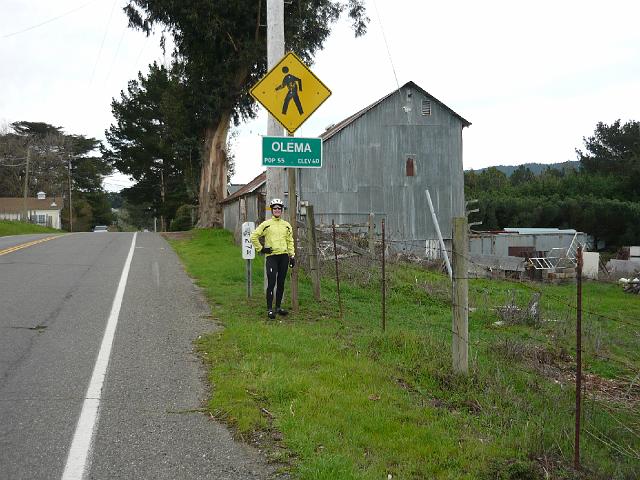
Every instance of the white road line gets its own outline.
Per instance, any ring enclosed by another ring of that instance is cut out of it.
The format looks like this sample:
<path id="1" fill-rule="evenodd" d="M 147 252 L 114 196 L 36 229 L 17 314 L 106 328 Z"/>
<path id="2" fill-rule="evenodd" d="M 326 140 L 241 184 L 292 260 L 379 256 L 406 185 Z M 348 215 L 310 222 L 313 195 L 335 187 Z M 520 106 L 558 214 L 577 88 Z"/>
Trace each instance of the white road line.
<path id="1" fill-rule="evenodd" d="M 68 455 L 63 474 L 61 480 L 82 480 L 89 459 L 98 416 L 102 389 L 107 370 L 113 341 L 135 246 L 137 233 L 134 234 L 130 249 L 122 272 L 98 355 L 93 371 Z"/>

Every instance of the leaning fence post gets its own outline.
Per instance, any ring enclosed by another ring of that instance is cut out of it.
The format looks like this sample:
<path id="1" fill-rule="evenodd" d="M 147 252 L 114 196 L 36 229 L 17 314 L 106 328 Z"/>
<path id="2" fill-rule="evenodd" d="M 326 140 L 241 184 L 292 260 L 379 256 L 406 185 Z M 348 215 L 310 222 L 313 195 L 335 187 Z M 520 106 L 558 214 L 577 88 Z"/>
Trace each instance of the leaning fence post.
<path id="1" fill-rule="evenodd" d="M 339 273 L 338 264 L 337 250 L 336 237 L 335 222 L 332 218 L 333 245 L 334 249 L 335 269 L 336 279 L 337 293 L 339 306 L 340 318 L 344 317 L 343 316 L 343 312 L 340 291 Z"/>
<path id="2" fill-rule="evenodd" d="M 313 205 L 309 205 L 306 207 L 307 233 L 307 237 L 311 278 L 313 289 L 314 299 L 319 300 L 320 298 L 320 277 L 319 264 L 317 254 L 317 248 L 315 226 L 314 210 Z"/>

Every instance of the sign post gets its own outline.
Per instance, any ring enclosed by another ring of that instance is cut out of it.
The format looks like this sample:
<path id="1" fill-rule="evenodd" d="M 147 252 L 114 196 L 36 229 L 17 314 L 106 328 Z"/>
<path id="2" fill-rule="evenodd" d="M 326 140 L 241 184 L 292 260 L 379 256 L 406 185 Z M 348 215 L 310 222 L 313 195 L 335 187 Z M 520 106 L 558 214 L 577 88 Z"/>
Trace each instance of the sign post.
<path id="1" fill-rule="evenodd" d="M 242 258 L 246 260 L 246 268 L 247 290 L 247 298 L 250 298 L 252 294 L 252 261 L 255 257 L 255 248 L 251 242 L 250 235 L 255 230 L 255 226 L 254 222 L 244 222 L 242 225 Z"/>
<path id="2" fill-rule="evenodd" d="M 289 189 L 289 211 L 294 240 L 297 236 L 297 210 L 295 180 L 295 167 L 320 168 L 322 164 L 322 139 L 292 139 L 294 133 L 326 100 L 332 94 L 329 89 L 293 52 L 289 52 L 277 63 L 273 65 L 270 57 L 268 65 L 273 66 L 265 76 L 249 90 L 254 99 L 267 109 L 271 116 L 287 130 L 289 137 L 275 137 L 269 136 L 263 138 L 263 167 L 288 167 Z M 294 267 L 294 274 L 292 280 L 292 303 L 297 311 L 297 271 Z M 277 170 L 267 169 L 267 196 L 272 199 L 273 190 L 270 184 Z M 268 130 L 268 135 L 273 135 L 273 130 Z"/>

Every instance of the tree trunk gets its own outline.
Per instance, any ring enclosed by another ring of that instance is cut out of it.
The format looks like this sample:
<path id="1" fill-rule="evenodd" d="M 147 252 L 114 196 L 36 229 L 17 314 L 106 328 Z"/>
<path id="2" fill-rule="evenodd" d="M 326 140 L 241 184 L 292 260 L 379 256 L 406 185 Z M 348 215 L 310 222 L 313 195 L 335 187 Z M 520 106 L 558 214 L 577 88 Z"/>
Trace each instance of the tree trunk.
<path id="1" fill-rule="evenodd" d="M 227 189 L 227 159 L 226 148 L 227 136 L 230 124 L 230 112 L 224 112 L 217 125 L 208 126 L 205 133 L 205 146 L 201 172 L 199 195 L 199 210 L 197 228 L 223 227 L 223 211 L 220 202 L 226 197 Z"/>

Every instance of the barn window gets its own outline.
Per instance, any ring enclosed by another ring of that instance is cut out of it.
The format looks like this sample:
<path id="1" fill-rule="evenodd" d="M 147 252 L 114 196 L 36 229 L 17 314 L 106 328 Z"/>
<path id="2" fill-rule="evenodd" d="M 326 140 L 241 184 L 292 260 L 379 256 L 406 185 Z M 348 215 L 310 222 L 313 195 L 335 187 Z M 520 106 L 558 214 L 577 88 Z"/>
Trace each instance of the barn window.
<path id="1" fill-rule="evenodd" d="M 415 159 L 412 157 L 407 157 L 406 164 L 406 176 L 411 177 L 415 176 Z"/>
<path id="2" fill-rule="evenodd" d="M 431 115 L 431 101 L 429 100 L 422 100 L 422 106 L 421 111 L 423 116 Z"/>

